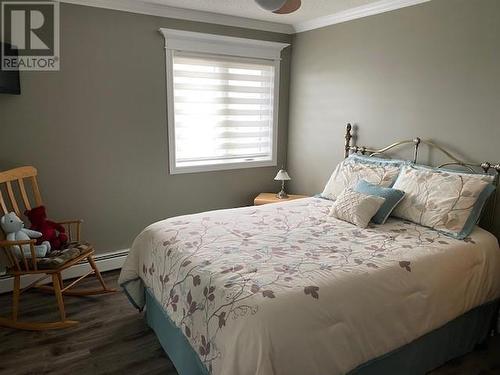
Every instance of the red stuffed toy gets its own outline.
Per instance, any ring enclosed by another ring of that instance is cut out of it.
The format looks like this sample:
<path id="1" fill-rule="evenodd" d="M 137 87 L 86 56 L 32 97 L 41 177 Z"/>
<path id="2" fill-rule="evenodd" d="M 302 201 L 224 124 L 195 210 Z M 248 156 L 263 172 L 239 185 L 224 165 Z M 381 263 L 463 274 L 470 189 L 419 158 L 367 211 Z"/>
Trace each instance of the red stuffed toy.
<path id="1" fill-rule="evenodd" d="M 43 233 L 41 237 L 37 239 L 37 244 L 41 243 L 44 241 L 49 241 L 51 245 L 51 250 L 60 250 L 67 244 L 68 238 L 65 232 L 65 228 L 59 224 L 47 219 L 46 211 L 44 205 L 25 211 L 25 215 L 29 218 L 31 225 L 30 229 Z"/>

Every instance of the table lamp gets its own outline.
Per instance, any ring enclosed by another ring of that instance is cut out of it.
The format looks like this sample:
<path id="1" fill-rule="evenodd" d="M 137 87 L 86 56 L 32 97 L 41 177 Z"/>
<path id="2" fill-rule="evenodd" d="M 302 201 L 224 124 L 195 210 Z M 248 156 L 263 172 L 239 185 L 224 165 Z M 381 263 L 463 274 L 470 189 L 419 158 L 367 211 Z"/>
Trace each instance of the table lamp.
<path id="1" fill-rule="evenodd" d="M 285 169 L 280 169 L 277 174 L 274 180 L 282 182 L 281 191 L 275 196 L 280 199 L 285 199 L 289 197 L 285 191 L 285 181 L 291 180 L 290 176 L 288 174 Z"/>

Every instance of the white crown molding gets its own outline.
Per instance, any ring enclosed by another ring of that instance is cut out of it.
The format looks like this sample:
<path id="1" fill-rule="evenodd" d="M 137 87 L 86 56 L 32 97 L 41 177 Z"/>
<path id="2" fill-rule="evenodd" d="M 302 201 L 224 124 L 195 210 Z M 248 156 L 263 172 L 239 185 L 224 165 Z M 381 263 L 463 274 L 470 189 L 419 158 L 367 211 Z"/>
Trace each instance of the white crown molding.
<path id="1" fill-rule="evenodd" d="M 288 34 L 298 33 L 340 23 L 386 12 L 431 1 L 433 0 L 381 0 L 361 6 L 302 22 L 296 23 L 292 25 L 222 14 L 175 7 L 139 0 L 55 0 L 60 2 L 79 5 L 110 9 L 134 13 L 200 22 L 274 32 Z"/>
<path id="2" fill-rule="evenodd" d="M 59 2 L 87 6 L 102 8 L 149 15 L 200 22 L 252 29 L 281 33 L 288 34 L 294 34 L 294 29 L 292 25 L 272 22 L 228 15 L 174 7 L 160 4 L 137 0 L 58 0 Z"/>
<path id="3" fill-rule="evenodd" d="M 320 17 L 307 21 L 295 24 L 294 25 L 294 30 L 298 33 L 336 24 L 348 21 L 365 17 L 395 10 L 402 8 L 419 4 L 431 1 L 432 0 L 382 0 L 371 3 L 362 6 L 356 7 L 329 15 Z"/>

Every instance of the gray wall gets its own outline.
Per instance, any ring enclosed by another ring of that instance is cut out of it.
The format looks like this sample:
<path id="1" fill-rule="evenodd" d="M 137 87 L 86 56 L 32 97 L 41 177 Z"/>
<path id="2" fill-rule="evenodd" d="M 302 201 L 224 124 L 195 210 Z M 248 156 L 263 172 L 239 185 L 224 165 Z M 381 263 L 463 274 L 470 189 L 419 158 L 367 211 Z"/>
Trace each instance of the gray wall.
<path id="1" fill-rule="evenodd" d="M 343 139 L 345 123 L 352 122 L 359 125 L 359 144 L 380 147 L 401 139 L 410 139 L 416 136 L 432 139 L 449 147 L 467 160 L 500 162 L 500 0 L 433 0 L 432 2 L 299 34 L 294 37 L 292 57 L 288 162 L 294 192 L 311 194 L 321 191 L 335 165 L 343 158 Z M 500 233 L 500 215 L 496 211 L 496 234 Z M 433 156 L 424 155 L 423 162 L 432 162 Z"/>
<path id="2" fill-rule="evenodd" d="M 85 220 L 84 237 L 96 245 L 98 252 L 105 252 L 129 247 L 134 237 L 148 224 L 166 217 L 214 209 L 248 205 L 259 192 L 279 190 L 279 184 L 272 181 L 277 168 L 258 168 L 179 175 L 168 175 L 168 166 L 164 41 L 157 29 L 165 27 L 284 42 L 291 42 L 291 36 L 142 15 L 74 5 L 61 4 L 61 72 L 21 72 L 22 96 L 0 95 L 0 170 L 31 164 L 38 168 L 42 194 L 52 218 L 81 218 Z M 282 163 L 286 151 L 288 112 L 289 48 L 282 54 L 278 163 Z"/>

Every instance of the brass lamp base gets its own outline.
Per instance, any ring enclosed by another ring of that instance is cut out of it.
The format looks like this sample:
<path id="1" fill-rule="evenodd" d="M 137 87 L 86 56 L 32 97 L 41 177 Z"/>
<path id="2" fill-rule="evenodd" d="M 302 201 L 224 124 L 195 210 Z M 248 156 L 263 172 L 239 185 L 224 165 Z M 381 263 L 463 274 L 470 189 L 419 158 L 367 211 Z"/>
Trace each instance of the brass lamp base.
<path id="1" fill-rule="evenodd" d="M 288 198 L 288 194 L 283 190 L 280 191 L 280 192 L 276 194 L 276 197 L 279 199 L 286 199 Z"/>

